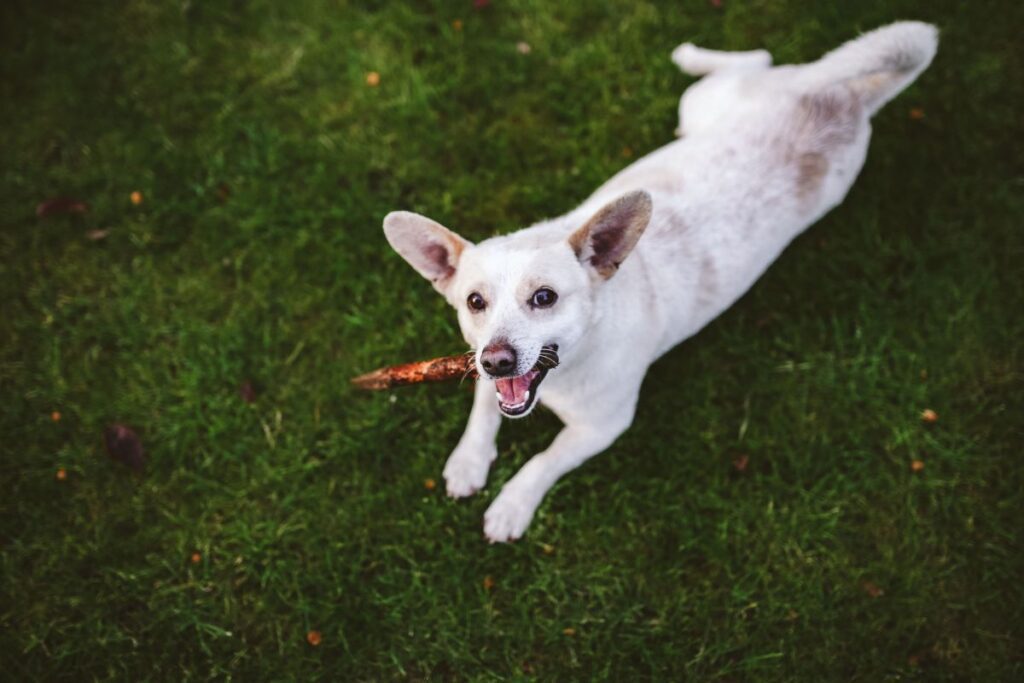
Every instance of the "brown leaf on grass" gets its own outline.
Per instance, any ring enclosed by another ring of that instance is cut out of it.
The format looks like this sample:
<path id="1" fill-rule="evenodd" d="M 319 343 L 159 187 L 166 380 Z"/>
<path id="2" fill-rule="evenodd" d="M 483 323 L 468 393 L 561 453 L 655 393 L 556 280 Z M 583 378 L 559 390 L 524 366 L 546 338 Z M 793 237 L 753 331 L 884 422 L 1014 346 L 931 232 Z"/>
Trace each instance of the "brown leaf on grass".
<path id="1" fill-rule="evenodd" d="M 145 465 L 146 455 L 140 439 L 134 430 L 122 424 L 115 423 L 108 426 L 105 430 L 104 434 L 106 449 L 111 458 L 130 468 L 135 472 L 141 474 Z"/>
<path id="2" fill-rule="evenodd" d="M 563 629 L 563 634 L 567 636 L 571 637 L 576 635 L 576 631 L 574 627 L 568 627 Z"/>
<path id="3" fill-rule="evenodd" d="M 911 471 L 917 473 L 923 471 L 925 467 L 924 461 L 915 459 L 911 463 Z"/>
<path id="4" fill-rule="evenodd" d="M 63 481 L 67 479 L 67 472 L 65 468 L 59 468 L 56 472 L 56 479 L 59 481 Z"/>
<path id="5" fill-rule="evenodd" d="M 190 557 L 191 564 L 198 564 L 201 562 L 202 558 L 201 554 L 198 552 L 193 552 Z"/>
<path id="6" fill-rule="evenodd" d="M 874 583 L 870 581 L 862 581 L 862 588 L 867 595 L 872 598 L 878 598 L 884 595 L 884 590 Z"/>
<path id="7" fill-rule="evenodd" d="M 436 481 L 432 478 L 428 478 L 424 480 L 424 488 L 429 491 L 433 491 L 436 487 Z"/>
<path id="8" fill-rule="evenodd" d="M 39 217 L 47 217 L 56 215 L 77 214 L 85 214 L 88 210 L 88 203 L 71 197 L 57 197 L 42 202 L 36 206 L 36 215 Z"/>
<path id="9" fill-rule="evenodd" d="M 100 241 L 106 238 L 109 234 L 109 229 L 94 229 L 86 232 L 85 236 L 88 240 L 93 241 Z"/>
<path id="10" fill-rule="evenodd" d="M 919 107 L 909 109 L 909 118 L 913 120 L 923 120 L 925 117 L 925 110 Z"/>
<path id="11" fill-rule="evenodd" d="M 745 472 L 748 466 L 750 460 L 749 455 L 745 454 L 740 454 L 733 459 L 732 463 L 735 471 L 741 473 Z"/>
<path id="12" fill-rule="evenodd" d="M 54 410 L 51 414 L 51 420 L 54 422 L 58 422 L 62 419 L 62 415 L 60 411 Z"/>
<path id="13" fill-rule="evenodd" d="M 377 87 L 380 83 L 381 78 L 379 73 L 375 71 L 370 71 L 372 72 L 367 73 L 365 80 L 367 85 L 371 87 Z"/>
<path id="14" fill-rule="evenodd" d="M 490 592 L 495 586 L 495 582 L 493 578 L 488 574 L 483 580 L 482 585 L 485 591 Z"/>
<path id="15" fill-rule="evenodd" d="M 934 410 L 930 409 L 926 409 L 921 412 L 920 417 L 922 421 L 929 424 L 934 423 L 938 420 L 938 415 Z"/>
<path id="16" fill-rule="evenodd" d="M 218 200 L 221 204 L 226 203 L 230 196 L 230 189 L 229 185 L 225 182 L 221 182 L 218 186 L 216 192 Z"/>
<path id="17" fill-rule="evenodd" d="M 130 193 L 130 200 L 132 204 L 138 206 L 143 202 L 143 194 L 139 191 L 134 191 Z"/>
<path id="18" fill-rule="evenodd" d="M 312 646 L 317 646 L 321 644 L 322 640 L 322 633 L 316 630 L 312 630 L 307 633 L 306 638 L 307 642 Z"/>
<path id="19" fill-rule="evenodd" d="M 243 401 L 250 404 L 254 403 L 257 398 L 257 392 L 255 387 L 251 381 L 245 379 L 239 386 L 238 392 Z"/>

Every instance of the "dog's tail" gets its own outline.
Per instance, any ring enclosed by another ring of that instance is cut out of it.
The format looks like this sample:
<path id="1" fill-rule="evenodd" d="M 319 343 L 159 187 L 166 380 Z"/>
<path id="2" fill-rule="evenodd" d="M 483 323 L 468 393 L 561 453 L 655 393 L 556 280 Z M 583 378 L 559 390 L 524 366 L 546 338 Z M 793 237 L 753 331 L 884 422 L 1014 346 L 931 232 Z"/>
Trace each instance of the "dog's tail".
<path id="1" fill-rule="evenodd" d="M 905 21 L 883 26 L 844 44 L 808 66 L 806 73 L 810 86 L 818 88 L 842 83 L 857 93 L 869 113 L 873 114 L 915 80 L 934 58 L 938 44 L 938 29 L 933 25 L 915 21 Z"/>

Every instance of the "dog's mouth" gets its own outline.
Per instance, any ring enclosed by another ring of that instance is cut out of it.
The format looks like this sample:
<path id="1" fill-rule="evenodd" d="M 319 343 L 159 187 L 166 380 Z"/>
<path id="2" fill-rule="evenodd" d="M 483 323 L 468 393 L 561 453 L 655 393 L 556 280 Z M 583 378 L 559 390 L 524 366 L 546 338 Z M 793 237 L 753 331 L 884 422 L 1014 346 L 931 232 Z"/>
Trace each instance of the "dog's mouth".
<path id="1" fill-rule="evenodd" d="M 516 377 L 495 379 L 499 409 L 505 415 L 509 417 L 521 417 L 531 410 L 536 400 L 539 386 L 549 371 L 558 365 L 557 345 L 553 344 L 543 347 L 537 362 L 532 369 L 525 373 Z"/>

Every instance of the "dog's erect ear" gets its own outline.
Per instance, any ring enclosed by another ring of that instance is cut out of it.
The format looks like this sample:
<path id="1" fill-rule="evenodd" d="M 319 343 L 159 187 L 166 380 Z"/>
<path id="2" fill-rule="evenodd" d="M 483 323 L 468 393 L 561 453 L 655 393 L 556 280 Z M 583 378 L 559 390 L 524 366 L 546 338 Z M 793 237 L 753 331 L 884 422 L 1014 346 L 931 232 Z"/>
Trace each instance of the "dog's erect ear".
<path id="1" fill-rule="evenodd" d="M 383 225 L 386 237 L 390 245 L 416 270 L 423 276 L 432 282 L 437 290 L 443 293 L 452 280 L 462 251 L 472 244 L 433 220 L 411 212 L 397 211 L 389 213 L 385 218 Z"/>
<path id="2" fill-rule="evenodd" d="M 652 199 L 646 191 L 635 191 L 624 195 L 604 206 L 589 221 L 570 236 L 569 243 L 581 262 L 595 271 L 601 278 L 609 279 L 632 250 L 648 224 L 652 214 Z"/>

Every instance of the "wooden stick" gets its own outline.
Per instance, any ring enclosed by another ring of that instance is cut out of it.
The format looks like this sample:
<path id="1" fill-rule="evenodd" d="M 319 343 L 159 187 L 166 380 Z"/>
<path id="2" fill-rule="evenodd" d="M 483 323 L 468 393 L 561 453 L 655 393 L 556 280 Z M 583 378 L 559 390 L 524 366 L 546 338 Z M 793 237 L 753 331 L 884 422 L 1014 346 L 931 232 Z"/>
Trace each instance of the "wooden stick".
<path id="1" fill-rule="evenodd" d="M 358 388 L 372 390 L 381 390 L 399 386 L 428 382 L 436 382 L 461 378 L 475 379 L 477 374 L 472 354 L 463 354 L 381 368 L 354 378 L 350 381 Z"/>

